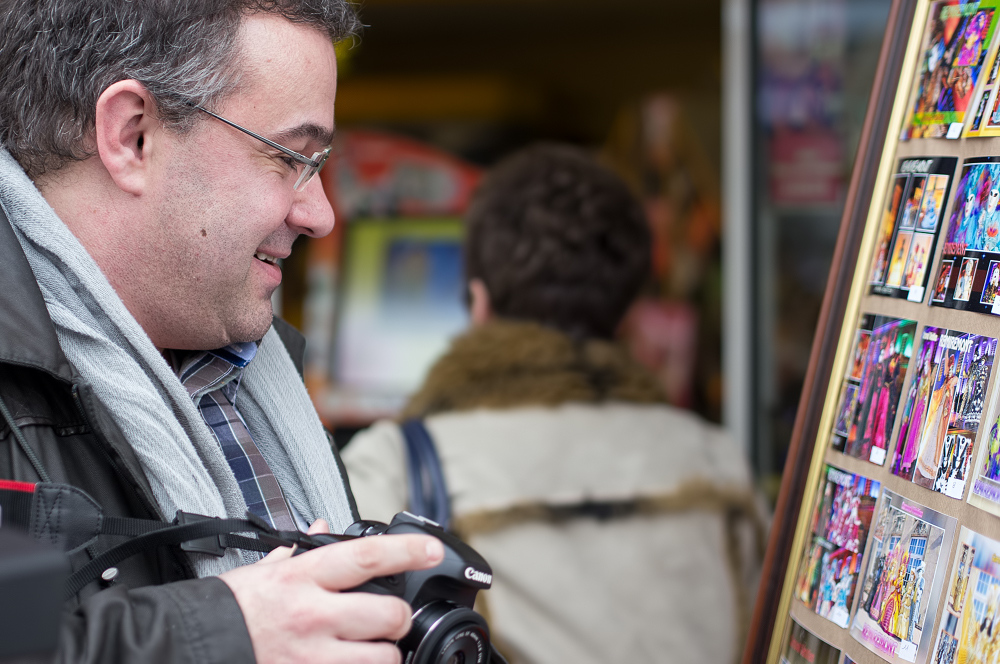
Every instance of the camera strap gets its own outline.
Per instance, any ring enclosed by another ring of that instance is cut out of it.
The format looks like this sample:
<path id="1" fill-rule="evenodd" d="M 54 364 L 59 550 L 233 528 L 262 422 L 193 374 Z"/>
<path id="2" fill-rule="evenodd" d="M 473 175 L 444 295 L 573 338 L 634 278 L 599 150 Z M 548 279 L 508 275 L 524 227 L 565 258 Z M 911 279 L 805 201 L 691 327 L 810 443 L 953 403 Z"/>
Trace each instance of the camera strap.
<path id="1" fill-rule="evenodd" d="M 429 519 L 447 530 L 451 519 L 451 506 L 441 462 L 433 440 L 422 419 L 408 419 L 401 424 L 401 430 L 405 439 L 407 455 L 407 472 L 409 495 L 409 511 L 413 514 Z"/>
<path id="2" fill-rule="evenodd" d="M 72 574 L 67 584 L 67 598 L 71 597 L 109 568 L 137 554 L 167 546 L 178 545 L 183 551 L 222 556 L 228 547 L 266 553 L 278 547 L 299 544 L 312 545 L 309 536 L 298 531 L 277 531 L 255 514 L 248 512 L 245 519 L 223 519 L 178 511 L 173 522 L 105 515 L 101 507 L 85 492 L 73 486 L 46 482 L 32 483 L 0 480 L 0 528 L 17 530 L 69 554 L 79 552 L 94 543 L 100 535 L 130 537 L 127 541 L 98 555 Z"/>

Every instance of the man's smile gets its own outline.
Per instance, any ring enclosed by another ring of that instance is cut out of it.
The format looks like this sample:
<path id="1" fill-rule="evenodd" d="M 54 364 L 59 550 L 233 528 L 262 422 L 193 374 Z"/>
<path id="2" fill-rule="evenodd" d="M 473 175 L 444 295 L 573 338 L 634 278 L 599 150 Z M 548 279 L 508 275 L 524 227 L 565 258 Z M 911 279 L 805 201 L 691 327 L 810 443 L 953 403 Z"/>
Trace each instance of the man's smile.
<path id="1" fill-rule="evenodd" d="M 280 267 L 278 263 L 278 258 L 274 256 L 258 251 L 253 255 L 259 260 Z"/>

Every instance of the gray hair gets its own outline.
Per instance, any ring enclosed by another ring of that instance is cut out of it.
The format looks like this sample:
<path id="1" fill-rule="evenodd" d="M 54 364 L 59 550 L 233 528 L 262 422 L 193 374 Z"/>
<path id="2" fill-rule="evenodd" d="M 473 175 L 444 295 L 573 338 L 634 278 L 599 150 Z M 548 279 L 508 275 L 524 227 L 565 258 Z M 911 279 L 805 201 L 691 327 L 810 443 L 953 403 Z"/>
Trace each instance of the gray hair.
<path id="1" fill-rule="evenodd" d="M 97 99 L 105 89 L 119 80 L 136 79 L 154 96 L 160 120 L 178 132 L 191 128 L 196 112 L 191 103 L 211 107 L 235 90 L 238 75 L 236 42 L 243 17 L 256 13 L 275 14 L 325 31 L 334 42 L 356 35 L 361 25 L 348 0 L 0 0 L 0 145 L 6 148 L 32 178 L 92 155 Z"/>

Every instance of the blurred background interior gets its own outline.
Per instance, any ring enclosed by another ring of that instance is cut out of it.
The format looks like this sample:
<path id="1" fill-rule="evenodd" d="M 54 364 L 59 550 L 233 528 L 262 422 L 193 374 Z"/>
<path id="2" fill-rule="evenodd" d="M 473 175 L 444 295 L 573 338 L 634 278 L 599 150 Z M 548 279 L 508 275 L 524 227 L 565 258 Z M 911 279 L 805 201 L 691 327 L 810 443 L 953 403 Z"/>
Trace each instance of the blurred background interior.
<path id="1" fill-rule="evenodd" d="M 615 4 L 593 0 L 365 0 L 359 10 L 366 27 L 361 40 L 340 45 L 336 156 L 322 174 L 339 219 L 334 232 L 322 240 L 300 239 L 288 260 L 275 308 L 308 336 L 307 381 L 319 411 L 340 445 L 373 419 L 393 415 L 452 336 L 466 326 L 461 259 L 462 213 L 482 172 L 507 153 L 536 141 L 564 141 L 590 148 L 629 182 L 645 204 L 654 237 L 654 274 L 620 331 L 621 341 L 658 376 L 671 402 L 729 426 L 750 457 L 763 489 L 773 499 L 777 494 L 890 0 L 619 0 Z"/>

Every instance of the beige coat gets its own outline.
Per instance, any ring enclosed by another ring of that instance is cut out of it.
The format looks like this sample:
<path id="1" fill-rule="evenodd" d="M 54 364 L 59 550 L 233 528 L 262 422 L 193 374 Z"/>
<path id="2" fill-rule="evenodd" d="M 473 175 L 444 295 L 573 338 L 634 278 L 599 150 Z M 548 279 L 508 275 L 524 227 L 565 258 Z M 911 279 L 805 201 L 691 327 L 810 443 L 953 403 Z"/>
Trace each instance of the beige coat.
<path id="1" fill-rule="evenodd" d="M 455 530 L 485 557 L 494 570 L 494 586 L 483 598 L 494 639 L 514 663 L 732 662 L 741 648 L 759 553 L 760 522 L 747 466 L 741 454 L 718 428 L 664 404 L 582 399 L 563 403 L 485 408 L 466 404 L 458 411 L 430 413 L 425 422 L 438 448 L 452 500 Z M 386 521 L 407 505 L 404 443 L 398 425 L 384 420 L 356 437 L 342 453 L 362 518 Z M 428 402 L 428 385 L 445 403 L 456 374 L 438 365 L 414 403 Z M 605 520 L 564 509 L 594 502 L 617 512 Z M 454 365 L 464 355 L 461 339 L 441 363 Z M 531 338 L 552 333 L 520 325 L 514 331 Z M 496 347 L 497 338 L 479 339 L 474 345 Z M 447 387 L 433 386 L 442 373 L 450 376 Z M 470 388 L 453 392 L 456 399 L 466 398 Z M 580 348 L 570 371 L 579 371 Z M 538 401 L 528 388 L 523 399 Z M 554 368 L 538 366 L 542 375 Z"/>

